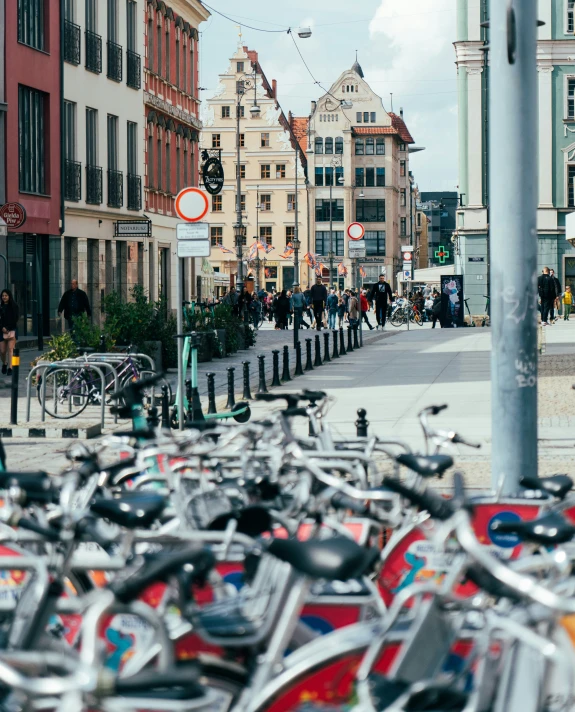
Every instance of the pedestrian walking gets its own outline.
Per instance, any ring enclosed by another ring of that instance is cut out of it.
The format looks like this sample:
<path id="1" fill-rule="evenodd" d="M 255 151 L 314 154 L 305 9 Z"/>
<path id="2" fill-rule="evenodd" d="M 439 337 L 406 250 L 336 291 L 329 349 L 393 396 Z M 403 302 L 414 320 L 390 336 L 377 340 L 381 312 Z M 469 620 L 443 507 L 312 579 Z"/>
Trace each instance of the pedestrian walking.
<path id="1" fill-rule="evenodd" d="M 436 328 L 436 324 L 439 319 L 440 321 L 440 326 L 443 326 L 440 319 L 441 315 L 441 298 L 440 294 L 435 290 L 433 293 L 432 316 L 432 329 Z"/>
<path id="2" fill-rule="evenodd" d="M 341 295 L 338 300 L 337 317 L 338 315 L 338 328 L 341 328 L 343 326 L 345 315 L 345 303 Z"/>
<path id="3" fill-rule="evenodd" d="M 431 292 L 425 299 L 424 306 L 425 312 L 425 316 L 427 321 L 432 321 L 432 312 L 434 300 L 433 294 Z"/>
<path id="4" fill-rule="evenodd" d="M 356 294 L 354 290 L 350 290 L 349 311 L 349 322 L 352 327 L 359 323 L 360 313 L 359 305 L 359 301 Z"/>
<path id="5" fill-rule="evenodd" d="M 73 319 L 85 313 L 90 318 L 92 313 L 87 294 L 83 290 L 79 289 L 77 279 L 71 279 L 71 288 L 63 294 L 58 307 L 58 317 L 63 313 L 68 326 L 68 330 L 73 331 Z"/>
<path id="6" fill-rule="evenodd" d="M 380 273 L 378 282 L 373 286 L 370 297 L 371 301 L 375 303 L 375 308 L 377 324 L 377 328 L 384 328 L 387 315 L 387 302 L 392 300 L 392 292 L 389 284 L 385 279 L 385 275 Z"/>
<path id="7" fill-rule="evenodd" d="M 277 300 L 275 312 L 276 318 L 276 324 L 275 329 L 284 330 L 288 328 L 288 318 L 291 307 L 289 298 L 287 297 L 286 290 L 282 290 Z"/>
<path id="8" fill-rule="evenodd" d="M 11 375 L 12 371 L 11 365 L 13 352 L 17 341 L 17 326 L 19 315 L 19 309 L 11 293 L 8 289 L 4 289 L 0 294 L 0 355 L 2 363 L 1 374 Z"/>
<path id="9" fill-rule="evenodd" d="M 338 298 L 335 292 L 335 288 L 331 288 L 330 293 L 327 298 L 326 303 L 327 310 L 328 314 L 328 328 L 332 330 L 335 329 L 335 325 L 336 321 L 338 305 Z"/>
<path id="10" fill-rule="evenodd" d="M 553 308 L 551 309 L 550 318 L 552 323 L 555 323 L 555 310 L 557 310 L 557 316 L 561 315 L 560 314 L 560 310 L 562 290 L 561 284 L 559 280 L 555 275 L 554 269 L 550 269 L 550 276 L 554 283 L 555 287 L 555 291 L 556 297 L 554 301 Z"/>
<path id="11" fill-rule="evenodd" d="M 310 288 L 310 295 L 313 307 L 316 329 L 321 331 L 322 325 L 323 314 L 327 298 L 327 290 L 320 277 L 318 278 L 315 284 Z"/>
<path id="12" fill-rule="evenodd" d="M 544 267 L 542 273 L 538 278 L 538 292 L 541 303 L 541 322 L 542 326 L 548 326 L 549 322 L 548 319 L 553 307 L 556 296 L 554 280 L 550 277 L 550 271 L 548 267 Z"/>
<path id="13" fill-rule="evenodd" d="M 566 286 L 566 290 L 563 296 L 563 304 L 564 314 L 563 319 L 567 321 L 569 320 L 573 302 L 573 297 L 570 286 Z"/>
<path id="14" fill-rule="evenodd" d="M 373 330 L 373 326 L 369 322 L 367 314 L 370 307 L 369 303 L 367 299 L 367 294 L 365 289 L 361 293 L 360 297 L 361 315 L 361 319 L 366 323 L 369 328 L 369 330 Z"/>
<path id="15" fill-rule="evenodd" d="M 305 298 L 299 286 L 295 286 L 291 299 L 291 306 L 294 316 L 294 328 L 297 328 L 303 325 L 309 330 L 310 326 L 304 319 L 304 312 L 307 306 Z"/>

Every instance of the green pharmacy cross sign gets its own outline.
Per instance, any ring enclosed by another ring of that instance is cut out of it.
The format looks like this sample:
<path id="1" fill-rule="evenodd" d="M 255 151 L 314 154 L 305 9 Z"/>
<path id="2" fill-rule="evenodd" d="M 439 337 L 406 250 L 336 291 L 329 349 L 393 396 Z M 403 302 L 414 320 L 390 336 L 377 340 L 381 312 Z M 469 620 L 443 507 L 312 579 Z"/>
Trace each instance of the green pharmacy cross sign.
<path id="1" fill-rule="evenodd" d="M 439 262 L 441 265 L 445 264 L 446 260 L 450 257 L 450 252 L 440 245 L 438 249 L 438 250 L 435 251 L 435 257 Z"/>

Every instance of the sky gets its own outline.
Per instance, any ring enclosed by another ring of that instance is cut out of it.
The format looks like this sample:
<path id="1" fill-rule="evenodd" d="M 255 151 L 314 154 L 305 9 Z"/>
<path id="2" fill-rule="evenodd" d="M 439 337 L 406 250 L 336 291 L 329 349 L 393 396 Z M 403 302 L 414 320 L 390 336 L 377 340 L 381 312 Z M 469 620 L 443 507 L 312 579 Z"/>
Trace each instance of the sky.
<path id="1" fill-rule="evenodd" d="M 298 54 L 291 37 L 285 32 L 259 32 L 246 26 L 270 30 L 304 27 L 312 28 L 312 37 L 308 39 L 295 38 L 303 57 L 315 79 L 326 89 L 354 63 L 356 50 L 367 82 L 382 99 L 385 110 L 404 111 L 404 118 L 417 146 L 426 147 L 424 151 L 412 155 L 410 168 L 421 191 L 455 190 L 458 184 L 457 165 L 457 92 L 455 58 L 453 43 L 455 39 L 455 0 L 292 0 L 283 4 L 275 0 L 205 0 L 208 5 L 236 21 L 230 21 L 213 12 L 209 21 L 201 24 L 200 86 L 205 88 L 202 97 L 208 99 L 218 85 L 218 74 L 224 73 L 238 42 L 238 23 L 242 22 L 242 44 L 258 51 L 260 62 L 268 80 L 276 79 L 278 83 L 278 100 L 285 113 L 306 116 L 310 113 L 310 102 L 325 93 L 315 83 Z"/>

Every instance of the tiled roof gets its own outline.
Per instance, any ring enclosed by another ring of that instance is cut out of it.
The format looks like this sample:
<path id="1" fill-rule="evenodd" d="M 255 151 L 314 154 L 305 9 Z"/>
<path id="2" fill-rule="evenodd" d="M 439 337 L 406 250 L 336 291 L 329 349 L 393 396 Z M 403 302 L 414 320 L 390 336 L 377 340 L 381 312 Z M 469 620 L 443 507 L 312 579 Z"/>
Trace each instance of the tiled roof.
<path id="1" fill-rule="evenodd" d="M 390 112 L 389 115 L 392 120 L 392 125 L 396 128 L 399 135 L 404 142 L 410 144 L 415 143 L 403 119 L 399 116 L 394 113 Z"/>
<path id="2" fill-rule="evenodd" d="M 249 50 L 247 46 L 243 46 L 243 49 L 252 63 L 257 63 L 258 61 L 258 55 L 257 51 L 253 50 Z"/>
<path id="3" fill-rule="evenodd" d="M 367 127 L 354 126 L 352 130 L 354 134 L 361 135 L 374 135 L 387 134 L 398 135 L 398 131 L 392 126 L 384 127 L 379 126 Z"/>
<path id="4" fill-rule="evenodd" d="M 305 152 L 307 148 L 308 138 L 308 125 L 309 121 L 307 117 L 295 117 L 290 115 L 290 124 L 293 132 L 303 152 Z"/>
<path id="5" fill-rule="evenodd" d="M 404 142 L 408 144 L 413 144 L 414 141 L 403 119 L 395 114 L 390 112 L 389 115 L 392 120 L 392 125 L 387 127 L 375 126 L 371 127 L 363 126 L 354 126 L 352 129 L 354 134 L 359 135 L 379 135 L 383 134 L 390 135 L 397 135 Z"/>

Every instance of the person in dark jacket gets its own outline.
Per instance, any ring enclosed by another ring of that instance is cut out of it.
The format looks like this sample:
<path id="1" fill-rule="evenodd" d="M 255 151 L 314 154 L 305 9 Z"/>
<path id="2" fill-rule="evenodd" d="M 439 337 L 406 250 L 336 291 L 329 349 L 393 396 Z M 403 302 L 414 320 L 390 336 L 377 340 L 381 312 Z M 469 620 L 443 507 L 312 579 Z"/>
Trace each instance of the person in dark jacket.
<path id="1" fill-rule="evenodd" d="M 557 278 L 553 269 L 550 269 L 550 278 L 552 279 L 555 286 L 555 291 L 556 295 L 553 306 L 550 311 L 550 319 L 552 323 L 555 323 L 555 310 L 557 310 L 557 316 L 559 316 L 560 312 L 562 290 L 561 284 L 558 278 Z"/>
<path id="2" fill-rule="evenodd" d="M 387 303 L 392 301 L 392 293 L 389 283 L 386 282 L 384 274 L 380 274 L 378 283 L 373 286 L 370 296 L 370 300 L 375 304 L 375 308 L 377 324 L 377 328 L 385 326 L 387 314 Z"/>
<path id="3" fill-rule="evenodd" d="M 282 290 L 277 300 L 275 312 L 276 320 L 276 329 L 281 329 L 283 330 L 288 328 L 288 316 L 291 310 L 290 300 L 287 296 L 286 290 Z"/>
<path id="4" fill-rule="evenodd" d="M 11 293 L 8 289 L 4 289 L 0 294 L 0 355 L 2 362 L 2 374 L 12 375 L 12 371 L 11 367 L 14 348 L 17 340 L 17 324 L 19 316 L 19 312 L 18 307 Z"/>
<path id="5" fill-rule="evenodd" d="M 71 289 L 66 291 L 61 298 L 58 308 L 58 317 L 63 311 L 69 330 L 73 330 L 73 319 L 81 314 L 86 313 L 88 317 L 91 317 L 91 310 L 87 294 L 82 290 L 78 288 L 78 281 L 74 278 L 71 282 Z"/>
<path id="6" fill-rule="evenodd" d="M 541 300 L 541 322 L 542 326 L 549 326 L 549 315 L 552 309 L 556 297 L 555 284 L 550 274 L 550 271 L 548 267 L 543 267 L 543 273 L 539 276 L 537 285 L 539 297 Z"/>
<path id="7" fill-rule="evenodd" d="M 322 327 L 323 313 L 327 299 L 327 290 L 320 277 L 318 278 L 315 284 L 311 288 L 310 293 L 317 330 L 321 330 Z"/>
<path id="8" fill-rule="evenodd" d="M 436 321 L 440 320 L 441 312 L 441 296 L 435 289 L 432 295 L 433 301 L 432 310 L 432 328 L 436 328 Z M 440 326 L 442 326 L 441 321 L 440 322 Z"/>

